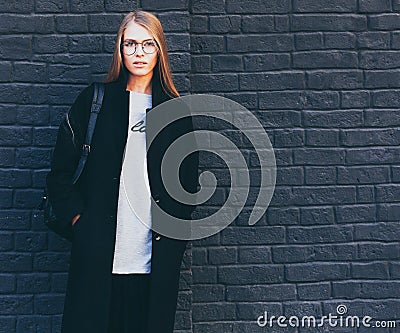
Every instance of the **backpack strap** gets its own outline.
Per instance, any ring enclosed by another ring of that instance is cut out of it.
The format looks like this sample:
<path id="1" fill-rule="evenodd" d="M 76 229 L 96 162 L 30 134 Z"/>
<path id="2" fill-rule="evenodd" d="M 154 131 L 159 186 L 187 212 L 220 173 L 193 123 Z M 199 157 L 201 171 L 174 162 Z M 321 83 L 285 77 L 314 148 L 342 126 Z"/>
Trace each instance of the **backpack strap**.
<path id="1" fill-rule="evenodd" d="M 79 178 L 82 172 L 87 160 L 87 158 L 90 152 L 91 144 L 92 139 L 98 115 L 100 111 L 102 104 L 104 93 L 105 88 L 103 83 L 94 83 L 94 91 L 92 103 L 91 107 L 91 111 L 87 129 L 86 136 L 82 149 L 81 156 L 77 168 L 73 177 L 73 184 L 75 184 Z"/>

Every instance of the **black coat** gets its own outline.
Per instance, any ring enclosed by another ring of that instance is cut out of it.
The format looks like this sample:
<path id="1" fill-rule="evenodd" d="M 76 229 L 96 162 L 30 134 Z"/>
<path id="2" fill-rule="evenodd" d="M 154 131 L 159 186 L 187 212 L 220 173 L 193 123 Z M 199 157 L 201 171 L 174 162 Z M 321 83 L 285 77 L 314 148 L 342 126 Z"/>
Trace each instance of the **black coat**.
<path id="1" fill-rule="evenodd" d="M 68 280 L 62 325 L 62 333 L 106 333 L 108 325 L 112 270 L 116 230 L 116 222 L 119 184 L 123 155 L 127 137 L 129 109 L 129 93 L 126 89 L 126 78 L 122 74 L 117 81 L 106 84 L 103 104 L 97 120 L 89 156 L 83 172 L 75 186 L 71 186 L 71 178 L 76 168 L 81 152 L 82 141 L 86 133 L 93 92 L 93 84 L 84 89 L 76 100 L 68 113 L 69 122 L 74 131 L 74 137 L 65 119 L 60 126 L 51 164 L 51 170 L 47 177 L 49 196 L 55 212 L 61 223 L 71 223 L 72 218 L 80 212 L 81 216 L 73 227 L 73 236 Z M 187 244 L 186 240 L 176 240 L 153 232 L 149 306 L 148 333 L 169 333 L 173 331 L 181 263 Z M 194 206 L 184 206 L 170 200 L 162 185 L 160 175 L 160 166 L 163 148 L 175 138 L 192 129 L 191 118 L 186 118 L 176 126 L 165 132 L 162 139 L 147 152 L 149 182 L 152 196 L 161 207 L 163 203 L 177 216 L 189 218 Z M 197 185 L 198 154 L 192 154 L 181 167 L 180 175 L 183 186 L 189 191 L 195 192 Z M 153 108 L 170 98 L 153 78 L 152 100 Z"/>

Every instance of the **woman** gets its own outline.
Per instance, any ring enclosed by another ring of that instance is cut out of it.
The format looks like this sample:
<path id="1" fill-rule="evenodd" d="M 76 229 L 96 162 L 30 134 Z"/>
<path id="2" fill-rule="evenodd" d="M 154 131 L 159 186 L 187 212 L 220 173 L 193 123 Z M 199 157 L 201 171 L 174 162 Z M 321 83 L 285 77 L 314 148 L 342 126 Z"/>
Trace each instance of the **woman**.
<path id="1" fill-rule="evenodd" d="M 111 66 L 105 82 L 105 92 L 102 107 L 97 120 L 89 156 L 84 169 L 77 183 L 72 186 L 71 179 L 79 160 L 88 122 L 93 93 L 93 84 L 83 90 L 74 103 L 60 127 L 49 173 L 47 177 L 47 186 L 55 213 L 61 223 L 72 223 L 73 235 L 69 273 L 62 325 L 62 333 L 134 333 L 168 333 L 173 331 L 176 308 L 180 268 L 187 241 L 174 239 L 158 234 L 145 226 L 148 222 L 157 218 L 153 213 L 154 203 L 150 204 L 150 194 L 158 205 L 182 218 L 189 219 L 194 207 L 181 205 L 170 198 L 165 190 L 160 177 L 161 158 L 167 146 L 179 136 L 192 130 L 191 118 L 185 118 L 162 131 L 162 135 L 153 142 L 146 155 L 146 125 L 146 112 L 158 105 L 179 95 L 171 79 L 166 43 L 162 27 L 158 19 L 148 12 L 138 10 L 127 15 L 122 22 L 118 32 Z M 189 192 L 196 193 L 198 157 L 194 153 L 182 163 L 180 175 L 182 184 Z M 129 158 L 136 163 L 135 170 L 124 170 L 125 163 Z M 135 186 L 135 196 L 127 197 L 126 186 Z M 125 177 L 128 173 L 136 177 Z"/>

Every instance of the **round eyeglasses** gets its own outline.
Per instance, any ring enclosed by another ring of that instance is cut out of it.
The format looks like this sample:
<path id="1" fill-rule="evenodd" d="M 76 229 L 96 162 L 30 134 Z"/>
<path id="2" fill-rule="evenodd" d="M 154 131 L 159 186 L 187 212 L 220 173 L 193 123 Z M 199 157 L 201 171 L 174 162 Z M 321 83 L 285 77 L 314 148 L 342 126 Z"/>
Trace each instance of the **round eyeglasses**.
<path id="1" fill-rule="evenodd" d="M 122 43 L 121 44 L 123 53 L 126 55 L 132 55 L 136 52 L 137 48 L 137 47 L 140 43 L 143 52 L 147 54 L 151 54 L 157 51 L 157 45 L 155 41 L 153 40 L 147 40 L 142 42 L 138 42 L 131 40 L 127 40 Z"/>

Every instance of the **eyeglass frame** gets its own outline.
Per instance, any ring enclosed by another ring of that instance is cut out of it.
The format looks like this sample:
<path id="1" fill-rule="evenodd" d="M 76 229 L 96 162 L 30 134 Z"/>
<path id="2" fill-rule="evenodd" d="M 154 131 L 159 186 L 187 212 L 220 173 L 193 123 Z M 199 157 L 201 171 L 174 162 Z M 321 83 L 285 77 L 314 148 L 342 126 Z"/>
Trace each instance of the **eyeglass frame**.
<path id="1" fill-rule="evenodd" d="M 148 39 L 141 41 L 143 42 L 138 42 L 134 40 L 129 39 L 125 40 L 120 44 L 121 50 L 122 53 L 129 56 L 134 55 L 137 51 L 138 50 L 137 46 L 141 44 L 141 48 L 144 54 L 152 54 L 156 53 L 159 49 L 157 42 L 154 38 L 150 38 L 152 39 Z M 124 53 L 123 51 L 124 45 L 127 41 L 131 41 L 134 42 L 135 46 L 135 49 L 133 53 L 129 54 Z M 155 52 L 149 53 L 145 52 L 144 49 L 143 43 L 147 42 L 150 41 L 154 42 L 156 48 Z"/>

